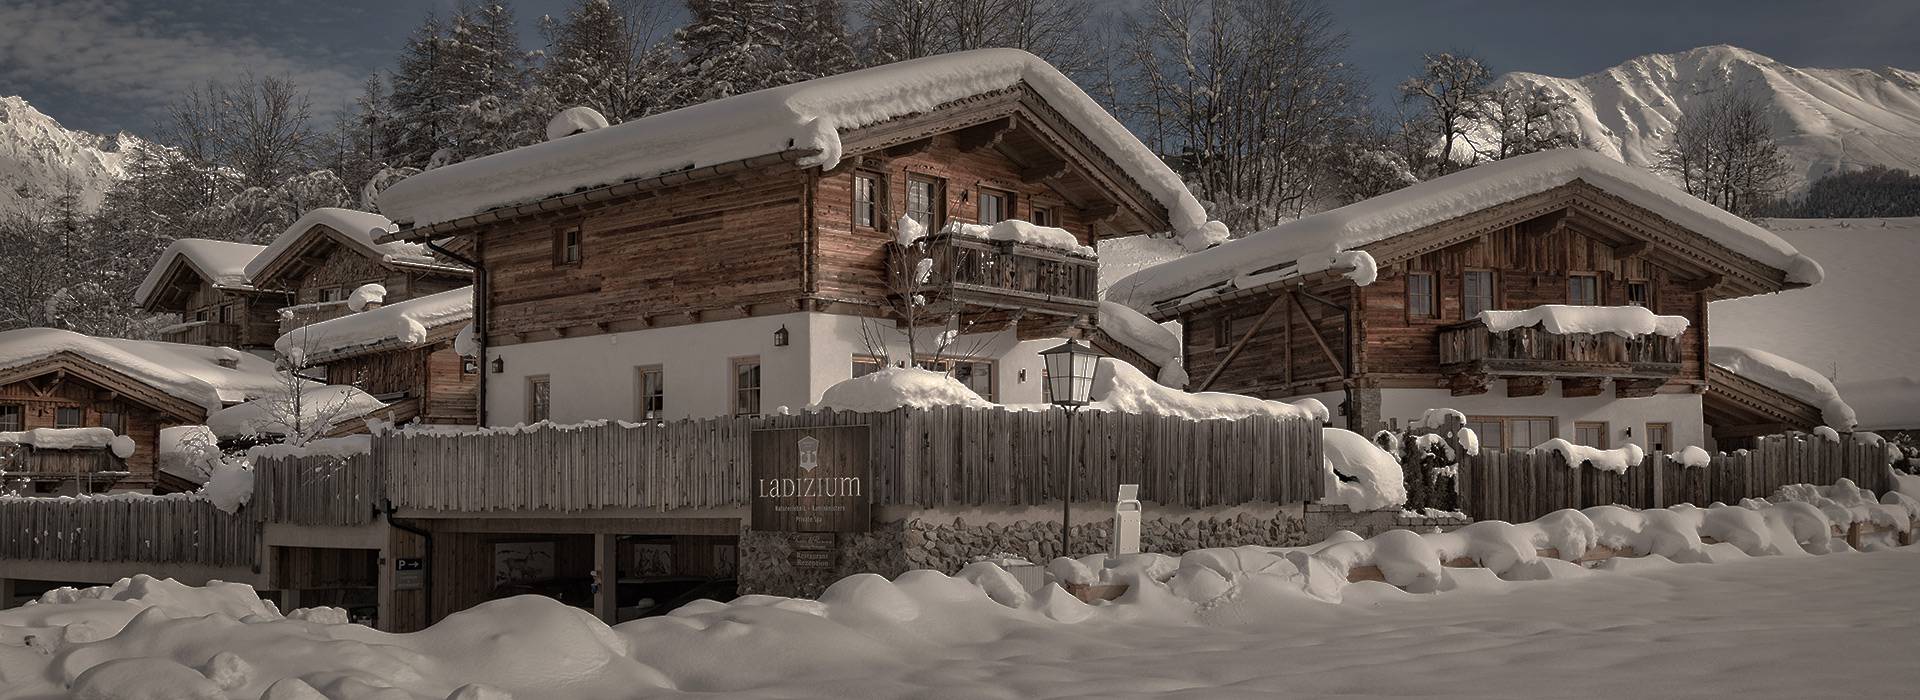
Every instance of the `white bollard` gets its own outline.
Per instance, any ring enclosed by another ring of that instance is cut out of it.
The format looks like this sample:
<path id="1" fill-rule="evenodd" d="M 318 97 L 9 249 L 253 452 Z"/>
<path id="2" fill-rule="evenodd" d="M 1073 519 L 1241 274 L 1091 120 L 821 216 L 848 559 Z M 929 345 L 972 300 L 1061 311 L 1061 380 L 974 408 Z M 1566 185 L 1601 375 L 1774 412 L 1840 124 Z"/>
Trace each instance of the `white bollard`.
<path id="1" fill-rule="evenodd" d="M 1120 484 L 1115 509 L 1115 518 L 1113 532 L 1112 555 L 1117 557 L 1140 553 L 1141 505 L 1137 499 L 1139 488 L 1139 484 Z"/>

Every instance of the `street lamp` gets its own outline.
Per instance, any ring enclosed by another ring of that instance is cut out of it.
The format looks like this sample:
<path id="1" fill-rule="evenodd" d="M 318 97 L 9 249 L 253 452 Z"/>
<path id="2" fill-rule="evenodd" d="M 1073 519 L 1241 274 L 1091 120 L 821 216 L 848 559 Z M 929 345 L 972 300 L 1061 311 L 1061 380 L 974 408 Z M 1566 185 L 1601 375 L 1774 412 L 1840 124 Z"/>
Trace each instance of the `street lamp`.
<path id="1" fill-rule="evenodd" d="M 1062 344 L 1040 352 L 1047 374 L 1045 381 L 1051 397 L 1051 403 L 1064 408 L 1069 416 L 1067 433 L 1068 437 L 1067 464 L 1062 470 L 1062 490 L 1063 502 L 1060 556 L 1070 556 L 1070 517 L 1073 494 L 1072 467 L 1076 457 L 1074 441 L 1074 417 L 1078 409 L 1089 404 L 1095 369 L 1103 354 L 1070 338 Z"/>

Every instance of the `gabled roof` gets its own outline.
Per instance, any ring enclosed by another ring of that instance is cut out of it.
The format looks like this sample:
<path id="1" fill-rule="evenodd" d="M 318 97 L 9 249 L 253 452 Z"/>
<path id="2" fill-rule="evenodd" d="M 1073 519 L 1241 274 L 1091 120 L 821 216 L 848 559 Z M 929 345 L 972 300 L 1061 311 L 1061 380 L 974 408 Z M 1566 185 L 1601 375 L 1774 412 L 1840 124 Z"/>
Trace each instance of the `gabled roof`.
<path id="1" fill-rule="evenodd" d="M 268 283 L 313 246 L 329 240 L 389 267 L 412 267 L 454 274 L 468 274 L 466 268 L 450 264 L 433 257 L 425 245 L 405 242 L 376 242 L 376 238 L 392 228 L 392 222 L 379 214 L 332 207 L 322 207 L 309 211 L 289 227 L 245 266 L 245 278 L 260 286 L 273 287 Z"/>
<path id="2" fill-rule="evenodd" d="M 73 355 L 88 364 L 111 370 L 159 393 L 209 411 L 278 389 L 281 382 L 272 362 L 257 356 L 224 347 L 211 347 L 161 342 L 94 337 L 60 329 L 29 328 L 0 332 L 0 377 L 16 375 L 37 363 Z M 234 367 L 221 366 L 222 360 L 234 363 Z"/>
<path id="3" fill-rule="evenodd" d="M 423 346 L 450 339 L 473 318 L 473 286 L 467 286 L 315 323 L 287 332 L 276 341 L 275 348 L 283 357 L 298 358 L 297 364 L 322 364 L 374 352 Z"/>
<path id="4" fill-rule="evenodd" d="M 1649 172 L 1583 149 L 1565 149 L 1536 153 L 1477 166 L 1347 206 L 1299 219 L 1129 275 L 1109 287 L 1109 298 L 1150 314 L 1156 305 L 1300 261 L 1323 261 L 1328 257 L 1580 182 L 1649 212 L 1736 254 L 1783 272 L 1787 287 L 1818 284 L 1825 275 L 1818 264 L 1773 233 L 1694 197 Z"/>
<path id="5" fill-rule="evenodd" d="M 255 290 L 247 274 L 247 267 L 267 246 L 205 239 L 179 239 L 172 242 L 161 254 L 142 281 L 135 293 L 134 300 L 145 309 L 156 303 L 154 297 L 171 275 L 189 271 L 217 288 L 247 291 Z"/>
<path id="6" fill-rule="evenodd" d="M 986 49 L 922 58 L 730 97 L 431 170 L 400 181 L 380 194 L 380 208 L 396 220 L 418 229 L 577 192 L 777 155 L 802 167 L 834 168 L 842 161 L 842 135 L 862 127 L 935 110 L 943 105 L 1023 86 L 1031 90 L 1165 209 L 1172 228 L 1193 250 L 1225 237 L 1225 227 L 1207 220 L 1204 210 L 1175 173 L 1093 100 L 1051 66 L 1027 52 L 1011 49 Z"/>

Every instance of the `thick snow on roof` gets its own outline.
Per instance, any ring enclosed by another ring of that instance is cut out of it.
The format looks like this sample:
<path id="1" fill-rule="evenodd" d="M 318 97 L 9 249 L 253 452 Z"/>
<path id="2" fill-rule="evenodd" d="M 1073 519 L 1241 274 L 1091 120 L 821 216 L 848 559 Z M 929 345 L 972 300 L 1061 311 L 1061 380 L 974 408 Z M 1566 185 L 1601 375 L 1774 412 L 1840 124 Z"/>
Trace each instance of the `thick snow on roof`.
<path id="1" fill-rule="evenodd" d="M 1709 348 L 1708 361 L 1715 365 L 1821 409 L 1826 424 L 1838 430 L 1852 430 L 1858 422 L 1854 410 L 1846 403 L 1830 380 L 1811 368 L 1775 354 L 1757 349 L 1716 344 Z"/>
<path id="2" fill-rule="evenodd" d="M 164 275 L 176 260 L 183 259 L 187 262 L 212 284 L 225 287 L 251 288 L 247 271 L 249 264 L 267 247 L 251 244 L 204 239 L 178 239 L 169 244 L 150 269 L 135 292 L 135 301 L 143 301 L 149 297 L 163 280 Z"/>
<path id="3" fill-rule="evenodd" d="M 1551 189 L 1580 179 L 1758 261 L 1786 272 L 1790 283 L 1818 284 L 1823 275 L 1820 265 L 1771 232 L 1685 193 L 1652 173 L 1580 148 L 1536 153 L 1477 166 L 1347 206 L 1292 221 L 1131 275 L 1113 285 L 1108 297 L 1139 309 L 1287 262 L 1319 259 Z"/>
<path id="4" fill-rule="evenodd" d="M 98 338 L 64 330 L 45 328 L 29 328 L 0 332 L 0 370 L 21 366 L 68 351 L 116 370 L 172 396 L 194 403 L 209 411 L 278 389 L 280 383 L 271 361 L 229 348 L 110 338 Z M 219 365 L 221 359 L 235 362 L 233 369 Z"/>
<path id="5" fill-rule="evenodd" d="M 1914 261 L 1920 260 L 1920 218 L 1883 219 L 1775 219 L 1761 223 L 1816 259 L 1831 273 L 1821 285 L 1769 295 L 1717 301 L 1708 306 L 1712 343 L 1763 349 L 1828 374 L 1858 415 L 1861 429 L 1920 428 L 1920 324 L 1907 321 L 1913 301 L 1920 298 L 1920 275 L 1914 274 Z"/>
<path id="6" fill-rule="evenodd" d="M 402 242 L 376 243 L 375 238 L 393 229 L 393 222 L 379 214 L 332 207 L 323 207 L 311 210 L 290 226 L 245 267 L 247 279 L 256 279 L 267 266 L 294 247 L 317 226 L 324 225 L 343 234 L 361 252 L 384 261 L 439 265 L 446 264 L 434 258 L 423 244 Z"/>
<path id="7" fill-rule="evenodd" d="M 1175 322 L 1158 323 L 1126 306 L 1114 302 L 1102 301 L 1097 316 L 1097 326 L 1110 337 L 1137 353 L 1160 368 L 1159 383 L 1176 388 L 1184 387 L 1188 379 L 1183 366 L 1182 343 Z"/>
<path id="8" fill-rule="evenodd" d="M 1187 253 L 1178 242 L 1170 238 L 1147 235 L 1136 235 L 1100 241 L 1098 245 L 1099 269 L 1099 288 L 1104 298 L 1113 284 L 1133 273 L 1183 256 Z"/>
<path id="9" fill-rule="evenodd" d="M 1110 358 L 1102 358 L 1097 367 L 1092 388 L 1090 408 L 1114 412 L 1183 417 L 1191 420 L 1234 419 L 1257 415 L 1285 418 L 1316 418 L 1326 410 L 1318 402 L 1294 404 L 1241 395 L 1216 392 L 1191 393 L 1167 387 L 1149 378 L 1133 365 Z"/>
<path id="10" fill-rule="evenodd" d="M 38 428 L 22 431 L 0 432 L 0 443 L 8 444 L 29 445 L 46 450 L 66 450 L 90 448 L 113 448 L 115 454 L 124 459 L 131 456 L 137 447 L 131 437 L 116 434 L 108 427 L 79 427 L 75 428 Z"/>
<path id="11" fill-rule="evenodd" d="M 276 340 L 275 351 L 302 364 L 348 355 L 360 349 L 396 343 L 408 346 L 416 346 L 427 342 L 432 331 L 454 324 L 465 324 L 473 318 L 473 287 L 468 286 L 405 301 L 308 325 L 288 332 Z"/>
<path id="12" fill-rule="evenodd" d="M 1684 333 L 1690 321 L 1682 316 L 1658 315 L 1643 306 L 1577 306 L 1550 304 L 1523 310 L 1483 310 L 1478 317 L 1490 330 L 1497 332 L 1538 325 L 1551 334 L 1589 333 L 1611 333 L 1631 337 L 1653 334 L 1674 338 Z"/>
<path id="13" fill-rule="evenodd" d="M 799 166 L 833 168 L 842 158 L 840 132 L 932 110 L 948 102 L 1003 90 L 1025 82 L 1168 210 L 1171 224 L 1190 250 L 1225 238 L 1225 226 L 1208 222 L 1203 208 L 1174 173 L 1123 126 L 1062 74 L 1032 54 L 1013 49 L 982 49 L 911 60 L 726 98 L 427 171 L 397 183 L 380 194 L 380 208 L 398 221 L 421 227 L 582 190 L 793 150 L 818 150 L 798 161 Z"/>
<path id="14" fill-rule="evenodd" d="M 291 396 L 277 393 L 212 412 L 206 419 L 206 427 L 221 439 L 264 435 L 287 435 L 293 432 L 287 422 L 295 418 L 295 407 Z M 303 426 L 312 426 L 324 422 L 329 426 L 362 417 L 387 405 L 357 387 L 340 385 L 305 387 L 301 392 L 298 410 L 298 421 Z"/>
<path id="15" fill-rule="evenodd" d="M 867 412 L 884 412 L 904 407 L 927 408 L 938 406 L 988 407 L 993 405 L 964 384 L 943 372 L 917 368 L 888 367 L 867 375 L 838 382 L 826 389 L 815 408 Z"/>

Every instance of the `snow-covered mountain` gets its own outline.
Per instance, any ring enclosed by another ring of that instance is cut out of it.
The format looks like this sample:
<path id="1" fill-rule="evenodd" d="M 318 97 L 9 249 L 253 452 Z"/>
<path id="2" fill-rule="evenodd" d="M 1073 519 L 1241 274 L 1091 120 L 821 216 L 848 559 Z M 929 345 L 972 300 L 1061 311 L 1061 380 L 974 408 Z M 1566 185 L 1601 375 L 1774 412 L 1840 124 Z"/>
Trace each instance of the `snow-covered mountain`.
<path id="1" fill-rule="evenodd" d="M 1677 53 L 1645 55 L 1600 72 L 1576 78 L 1559 78 L 1521 71 L 1500 76 L 1497 85 L 1523 84 L 1540 86 L 1571 98 L 1578 128 L 1599 150 L 1634 165 L 1647 166 L 1657 163 L 1659 151 L 1668 144 L 1682 114 L 1705 105 L 1718 90 L 1746 89 L 1770 106 L 1776 132 L 1793 165 L 1792 191 L 1835 171 L 1873 165 L 1903 168 L 1920 173 L 1920 72 L 1895 68 L 1865 69 L 1800 69 L 1737 47 L 1717 45 Z"/>
<path id="2" fill-rule="evenodd" d="M 89 210 L 97 207 L 103 194 L 111 184 L 125 177 L 124 156 L 146 143 L 137 137 L 124 133 L 106 136 L 66 128 L 19 97 L 0 96 L 0 212 L 20 209 L 38 191 L 41 197 L 51 198 L 61 192 L 70 178 L 80 194 L 84 207 Z"/>

